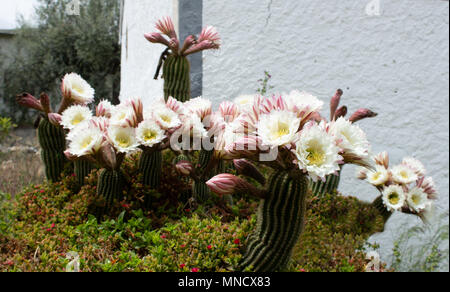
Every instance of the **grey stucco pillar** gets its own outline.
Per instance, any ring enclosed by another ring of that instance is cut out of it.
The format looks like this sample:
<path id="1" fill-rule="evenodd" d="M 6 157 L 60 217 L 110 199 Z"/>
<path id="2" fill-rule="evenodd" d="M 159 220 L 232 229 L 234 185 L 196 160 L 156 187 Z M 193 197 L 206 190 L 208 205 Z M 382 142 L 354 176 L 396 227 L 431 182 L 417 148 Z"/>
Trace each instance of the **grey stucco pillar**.
<path id="1" fill-rule="evenodd" d="M 180 43 L 188 36 L 192 34 L 198 34 L 202 30 L 203 24 L 203 17 L 202 13 L 203 9 L 203 0 L 178 0 L 179 2 L 178 8 L 179 20 L 179 27 Z M 203 63 L 202 52 L 197 54 L 191 55 L 188 58 L 191 64 L 191 94 L 193 98 L 197 97 L 202 95 L 203 79 Z"/>

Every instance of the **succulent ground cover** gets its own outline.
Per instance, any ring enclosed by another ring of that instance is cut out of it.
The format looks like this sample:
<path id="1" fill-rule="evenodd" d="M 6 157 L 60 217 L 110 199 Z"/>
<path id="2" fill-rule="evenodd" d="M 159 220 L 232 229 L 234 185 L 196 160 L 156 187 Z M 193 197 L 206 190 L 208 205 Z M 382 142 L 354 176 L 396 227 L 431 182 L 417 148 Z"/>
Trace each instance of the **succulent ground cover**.
<path id="1" fill-rule="evenodd" d="M 174 158 L 171 152 L 165 152 L 162 183 L 158 191 L 148 191 L 140 182 L 142 174 L 138 171 L 139 153 L 128 158 L 122 165 L 128 181 L 122 200 L 114 202 L 114 211 L 100 221 L 90 213 L 104 203 L 96 199 L 98 170 L 91 171 L 85 186 L 77 193 L 77 178 L 69 172 L 62 181 L 57 183 L 45 183 L 28 187 L 14 199 L 2 198 L 0 213 L 0 271 L 65 271 L 71 260 L 70 256 L 74 251 L 80 257 L 80 271 L 156 271 L 201 271 L 235 271 L 243 255 L 248 236 L 255 227 L 257 202 L 244 194 L 236 195 L 232 206 L 216 195 L 207 204 L 199 205 L 192 200 L 180 197 L 180 190 L 189 188 L 189 182 L 181 181 L 170 161 Z M 375 231 L 383 231 L 384 220 L 370 204 L 366 205 L 355 199 L 334 194 L 318 198 L 308 197 L 307 218 L 303 235 L 298 242 L 288 271 L 364 271 L 366 266 L 366 239 Z"/>

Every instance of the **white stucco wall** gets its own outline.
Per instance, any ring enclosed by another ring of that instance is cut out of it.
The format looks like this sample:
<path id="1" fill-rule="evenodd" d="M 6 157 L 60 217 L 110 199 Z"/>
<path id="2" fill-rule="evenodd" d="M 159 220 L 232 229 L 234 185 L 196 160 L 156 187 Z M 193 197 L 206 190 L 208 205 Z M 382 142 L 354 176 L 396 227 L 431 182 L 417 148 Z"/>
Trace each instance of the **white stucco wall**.
<path id="1" fill-rule="evenodd" d="M 379 15 L 366 15 L 366 5 L 372 0 L 226 0 L 205 0 L 203 4 L 203 24 L 217 26 L 223 40 L 221 51 L 204 53 L 203 66 L 203 95 L 215 101 L 216 105 L 223 100 L 233 98 L 240 94 L 254 92 L 258 86 L 256 81 L 262 77 L 264 70 L 269 70 L 273 77 L 272 83 L 279 92 L 297 89 L 308 91 L 323 99 L 327 104 L 337 88 L 342 88 L 345 92 L 343 100 L 351 112 L 360 107 L 368 107 L 380 114 L 376 119 L 363 121 L 360 125 L 367 133 L 375 152 L 388 150 L 394 163 L 400 162 L 403 157 L 411 155 L 423 161 L 438 185 L 440 211 L 448 210 L 449 198 L 449 2 L 440 0 L 379 0 L 381 10 Z M 150 99 L 162 96 L 162 82 L 153 80 L 156 66 L 163 47 L 150 44 L 143 38 L 143 33 L 153 31 L 155 21 L 163 16 L 170 15 L 176 18 L 176 0 L 125 0 L 122 63 L 122 96 L 140 96 Z M 372 238 L 382 244 L 382 252 L 385 256 L 390 252 L 395 235 L 409 226 L 420 223 L 417 218 L 397 213 L 390 221 L 385 232 Z M 341 190 L 344 194 L 353 195 L 367 201 L 372 200 L 378 195 L 375 189 L 354 178 L 354 167 L 345 167 Z M 324 114 L 329 114 L 326 107 Z"/>
<path id="2" fill-rule="evenodd" d="M 178 14 L 177 1 L 167 0 L 125 0 L 123 12 L 123 19 L 121 40 L 122 44 L 121 83 L 121 99 L 133 97 L 142 97 L 145 103 L 163 97 L 163 80 L 153 80 L 161 53 L 165 50 L 164 46 L 150 43 L 144 37 L 144 33 L 155 32 L 155 25 L 156 21 L 163 17 L 168 16 L 172 17 L 177 25 Z"/>
<path id="3" fill-rule="evenodd" d="M 280 91 L 299 89 L 308 91 L 323 99 L 327 104 L 337 88 L 345 90 L 344 101 L 352 112 L 360 107 L 368 107 L 379 113 L 378 118 L 361 122 L 376 152 L 388 150 L 394 163 L 399 163 L 404 156 L 412 155 L 424 162 L 437 183 L 440 196 L 439 207 L 448 211 L 449 201 L 449 7 L 448 1 L 434 0 L 380 0 L 381 12 L 379 16 L 366 15 L 366 5 L 371 1 L 339 0 L 300 0 L 206 0 L 203 9 L 203 22 L 217 27 L 223 39 L 223 47 L 221 52 L 204 53 L 204 79 L 203 95 L 218 102 L 248 92 L 254 92 L 257 87 L 256 81 L 263 76 L 264 70 L 269 70 L 273 77 L 272 84 Z M 420 223 L 417 218 L 397 213 L 390 222 L 385 233 L 375 236 L 373 240 L 381 242 L 384 256 L 390 251 L 395 234 L 411 225 Z M 354 178 L 354 167 L 345 167 L 341 190 L 344 194 L 353 195 L 365 200 L 373 200 L 377 195 L 376 190 Z M 324 112 L 328 117 L 328 107 Z"/>

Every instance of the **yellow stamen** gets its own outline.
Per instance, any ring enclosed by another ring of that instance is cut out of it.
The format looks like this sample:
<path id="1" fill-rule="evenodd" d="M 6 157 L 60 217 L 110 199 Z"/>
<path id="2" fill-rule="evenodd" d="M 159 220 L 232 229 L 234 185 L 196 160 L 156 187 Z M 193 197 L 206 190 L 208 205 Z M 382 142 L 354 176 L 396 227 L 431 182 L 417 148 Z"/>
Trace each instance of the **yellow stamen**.
<path id="1" fill-rule="evenodd" d="M 306 151 L 309 153 L 309 154 L 307 158 L 311 165 L 315 165 L 318 166 L 322 164 L 324 162 L 325 156 L 321 151 L 318 151 L 314 149 L 310 149 Z"/>
<path id="2" fill-rule="evenodd" d="M 397 193 L 393 193 L 388 196 L 388 198 L 389 202 L 393 205 L 397 205 L 400 201 L 400 197 Z"/>
<path id="3" fill-rule="evenodd" d="M 278 126 L 273 136 L 273 138 L 277 139 L 287 135 L 290 133 L 289 125 L 284 123 L 279 122 L 278 125 Z"/>
<path id="4" fill-rule="evenodd" d="M 76 126 L 77 125 L 84 121 L 85 120 L 83 116 L 84 115 L 78 114 L 72 119 L 72 125 Z"/>
<path id="5" fill-rule="evenodd" d="M 93 139 L 91 138 L 93 137 L 88 137 L 90 138 L 86 138 L 83 142 L 82 147 L 84 149 L 88 147 L 91 143 Z"/>
<path id="6" fill-rule="evenodd" d="M 164 122 L 169 123 L 171 122 L 171 118 L 170 117 L 166 115 L 162 115 L 161 118 Z"/>
<path id="7" fill-rule="evenodd" d="M 148 142 L 156 139 L 157 135 L 157 133 L 155 131 L 149 130 L 145 132 L 144 137 L 143 135 L 144 140 Z"/>

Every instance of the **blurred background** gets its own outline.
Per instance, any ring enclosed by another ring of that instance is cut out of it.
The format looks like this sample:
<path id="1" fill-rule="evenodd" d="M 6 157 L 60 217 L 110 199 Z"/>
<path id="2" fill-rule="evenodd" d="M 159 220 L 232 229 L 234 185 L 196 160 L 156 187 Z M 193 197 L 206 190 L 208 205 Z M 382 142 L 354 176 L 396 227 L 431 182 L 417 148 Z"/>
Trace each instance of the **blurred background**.
<path id="1" fill-rule="evenodd" d="M 388 151 L 394 164 L 401 162 L 403 157 L 412 156 L 422 161 L 437 184 L 440 197 L 435 219 L 431 226 L 419 230 L 410 228 L 421 224 L 416 217 L 397 213 L 389 223 L 386 232 L 373 237 L 370 242 L 379 244 L 383 260 L 400 271 L 419 270 L 424 261 L 435 261 L 441 270 L 448 270 L 449 148 L 449 2 L 445 0 L 324 0 L 206 0 L 22 0 L 18 1 L 0 0 L 0 118 L 0 131 L 17 127 L 0 145 L 0 191 L 12 193 L 24 185 L 41 178 L 42 174 L 33 170 L 39 165 L 32 123 L 36 117 L 15 104 L 14 95 L 24 91 L 37 95 L 44 90 L 59 98 L 59 81 L 66 72 L 79 72 L 96 90 L 98 99 L 109 99 L 116 103 L 121 98 L 140 96 L 148 103 L 162 96 L 162 81 L 152 79 L 164 47 L 147 43 L 142 34 L 154 31 L 154 22 L 164 16 L 172 16 L 180 35 L 197 34 L 205 24 L 216 26 L 222 38 L 222 48 L 191 60 L 193 96 L 201 95 L 214 101 L 217 106 L 221 101 L 256 92 L 267 71 L 270 93 L 304 90 L 314 94 L 328 104 L 337 88 L 344 89 L 343 102 L 351 112 L 365 106 L 380 114 L 377 118 L 363 121 L 360 125 L 366 132 L 375 152 Z M 371 202 L 377 195 L 377 191 L 366 184 L 355 179 L 355 168 L 345 167 L 340 192 Z M 438 246 L 438 252 L 429 254 L 432 245 Z M 323 114 L 328 116 L 328 108 L 324 107 Z"/>

